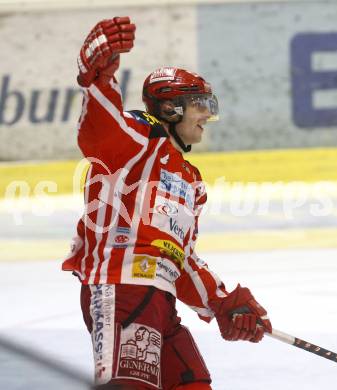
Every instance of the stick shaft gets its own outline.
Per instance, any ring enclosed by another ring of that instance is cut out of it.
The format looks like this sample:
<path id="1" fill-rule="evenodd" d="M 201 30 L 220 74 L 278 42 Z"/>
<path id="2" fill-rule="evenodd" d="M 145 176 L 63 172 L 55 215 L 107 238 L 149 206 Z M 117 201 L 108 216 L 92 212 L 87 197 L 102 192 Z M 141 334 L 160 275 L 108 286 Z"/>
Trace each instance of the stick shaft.
<path id="1" fill-rule="evenodd" d="M 306 341 L 290 335 L 275 329 L 274 328 L 271 334 L 266 332 L 265 334 L 280 341 L 284 342 L 297 347 L 325 358 L 333 361 L 337 363 L 337 355 L 336 353 L 323 348 L 313 344 Z"/>

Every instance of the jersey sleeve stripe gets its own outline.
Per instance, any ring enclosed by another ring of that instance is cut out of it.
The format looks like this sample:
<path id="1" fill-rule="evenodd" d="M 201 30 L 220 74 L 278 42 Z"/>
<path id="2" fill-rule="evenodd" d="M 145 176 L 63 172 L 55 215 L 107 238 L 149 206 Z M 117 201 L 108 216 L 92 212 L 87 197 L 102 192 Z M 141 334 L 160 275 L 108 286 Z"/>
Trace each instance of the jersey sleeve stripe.
<path id="1" fill-rule="evenodd" d="M 210 294 L 214 294 L 219 297 L 225 297 L 227 294 L 219 287 L 222 286 L 222 282 L 218 275 L 209 269 L 205 262 L 202 266 L 198 257 L 193 250 L 189 258 L 194 266 L 190 267 L 201 271 L 197 271 L 201 281 L 202 281 L 203 285 L 207 286 L 208 294 L 208 299 L 210 298 Z"/>
<path id="2" fill-rule="evenodd" d="M 208 292 L 206 288 L 203 283 L 201 278 L 197 271 L 194 271 L 188 261 L 185 261 L 185 268 L 189 275 L 200 297 L 205 308 L 208 308 Z"/>
<path id="3" fill-rule="evenodd" d="M 126 121 L 121 113 L 117 108 L 98 88 L 98 87 L 92 84 L 89 89 L 89 90 L 92 95 L 97 101 L 117 122 L 122 130 L 133 138 L 137 142 L 142 145 L 145 145 L 147 142 L 147 138 L 143 136 L 135 130 L 127 125 Z"/>

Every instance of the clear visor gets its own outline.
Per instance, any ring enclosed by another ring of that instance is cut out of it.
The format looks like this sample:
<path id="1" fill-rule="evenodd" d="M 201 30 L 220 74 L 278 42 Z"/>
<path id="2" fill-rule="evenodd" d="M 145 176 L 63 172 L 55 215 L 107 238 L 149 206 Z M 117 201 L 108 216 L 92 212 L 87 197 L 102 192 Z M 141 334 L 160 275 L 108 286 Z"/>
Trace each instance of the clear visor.
<path id="1" fill-rule="evenodd" d="M 196 94 L 192 95 L 185 95 L 184 98 L 185 103 L 194 107 L 197 107 L 200 111 L 204 111 L 205 109 L 209 112 L 211 116 L 209 117 L 207 121 L 215 121 L 219 120 L 219 118 L 218 111 L 219 113 L 218 105 L 218 101 L 215 95 L 205 94 Z M 176 107 L 176 112 L 181 115 L 183 114 L 182 111 L 182 107 Z"/>

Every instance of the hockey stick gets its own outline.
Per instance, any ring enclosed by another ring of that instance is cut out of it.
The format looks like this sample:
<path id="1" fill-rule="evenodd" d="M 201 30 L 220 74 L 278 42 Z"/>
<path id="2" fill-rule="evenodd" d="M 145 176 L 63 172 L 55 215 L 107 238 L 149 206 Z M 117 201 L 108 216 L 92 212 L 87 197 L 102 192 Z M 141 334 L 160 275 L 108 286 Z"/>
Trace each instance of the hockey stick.
<path id="1" fill-rule="evenodd" d="M 278 340 L 297 347 L 325 358 L 333 361 L 337 363 L 337 354 L 334 352 L 325 349 L 315 345 L 306 341 L 290 335 L 275 329 L 273 329 L 272 333 L 264 333 L 267 335 Z"/>

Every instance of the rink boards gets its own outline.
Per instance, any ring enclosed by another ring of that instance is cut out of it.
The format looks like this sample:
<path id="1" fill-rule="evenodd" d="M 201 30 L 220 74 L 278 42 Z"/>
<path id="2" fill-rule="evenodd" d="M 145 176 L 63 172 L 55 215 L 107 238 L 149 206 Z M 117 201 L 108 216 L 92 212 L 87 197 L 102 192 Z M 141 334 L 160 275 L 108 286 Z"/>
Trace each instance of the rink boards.
<path id="1" fill-rule="evenodd" d="M 238 251 L 307 248 L 322 248 L 337 247 L 337 149 L 321 149 L 317 149 L 199 154 L 192 154 L 187 158 L 200 169 L 207 187 L 208 201 L 200 221 L 199 251 Z M 0 260 L 30 260 L 63 258 L 68 251 L 70 240 L 74 233 L 77 219 L 80 217 L 83 203 L 81 188 L 88 164 L 84 161 L 70 161 L 0 165 L 0 215 L 3 222 L 0 231 Z"/>
<path id="2" fill-rule="evenodd" d="M 331 182 L 337 181 L 337 148 L 313 148 L 309 149 L 296 149 L 247 151 L 219 153 L 195 153 L 187 154 L 185 158 L 198 167 L 202 175 L 204 182 L 212 186 L 218 182 L 225 182 L 230 185 L 237 183 L 275 183 L 280 182 L 285 183 L 296 182 L 311 183 L 324 181 Z M 69 160 L 65 161 L 57 161 L 17 163 L 0 163 L 0 198 L 12 194 L 13 188 L 17 185 L 17 193 L 25 196 L 33 194 L 39 183 L 45 182 L 46 187 L 43 192 L 54 195 L 77 192 L 80 184 L 74 179 L 85 175 L 87 165 L 84 160 Z"/>

